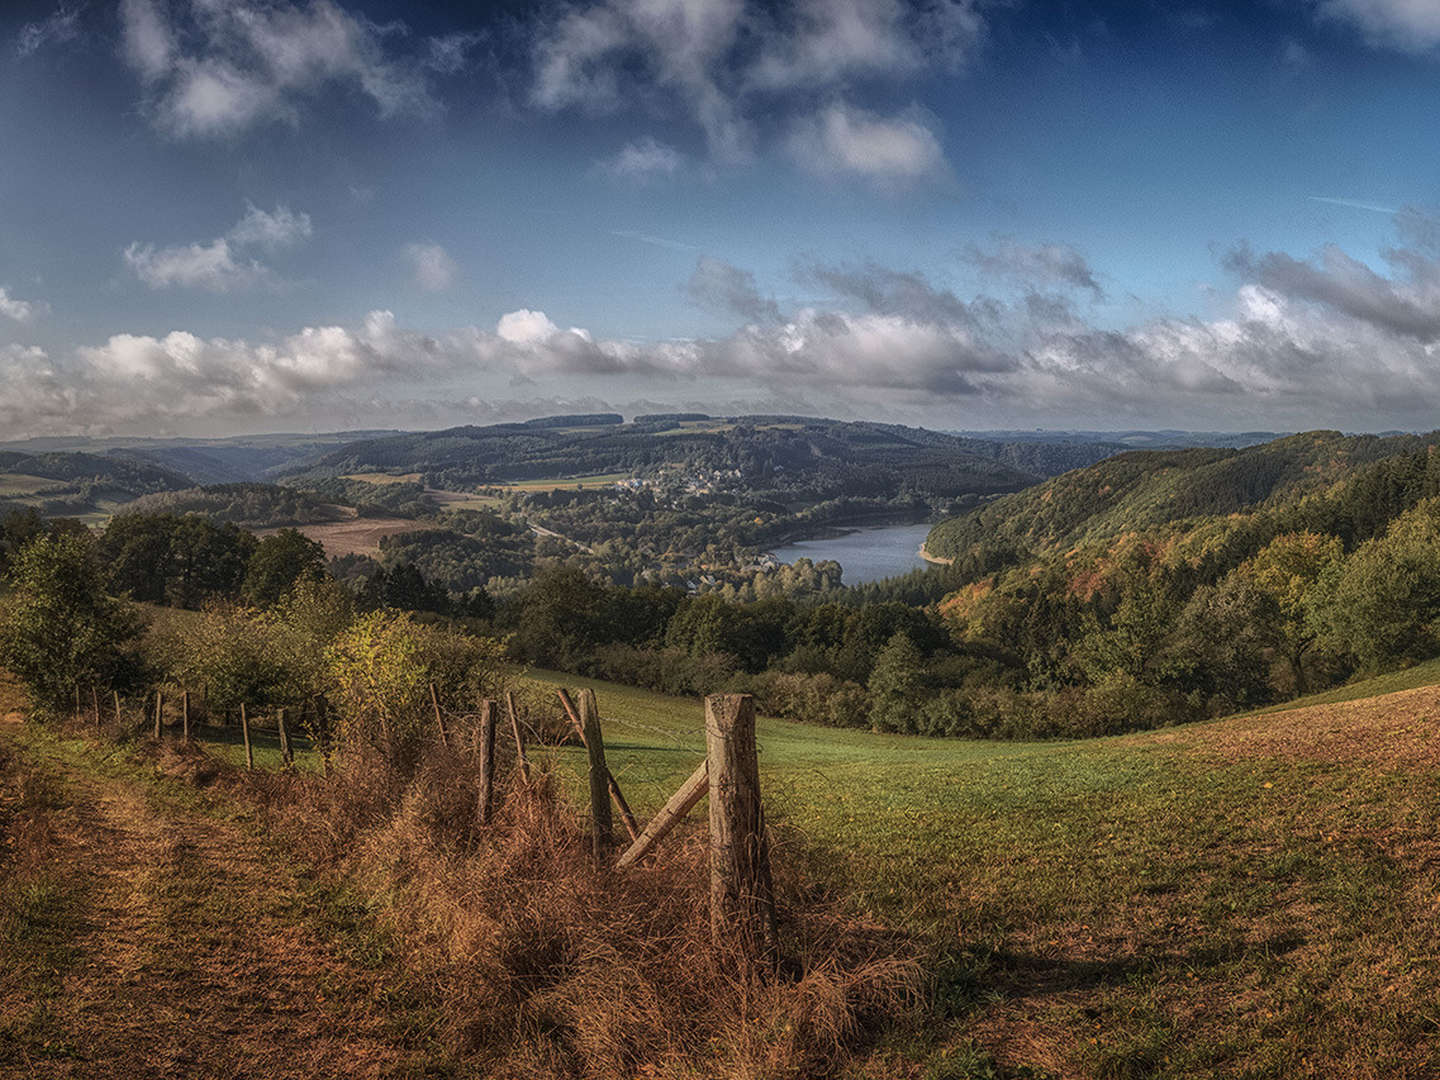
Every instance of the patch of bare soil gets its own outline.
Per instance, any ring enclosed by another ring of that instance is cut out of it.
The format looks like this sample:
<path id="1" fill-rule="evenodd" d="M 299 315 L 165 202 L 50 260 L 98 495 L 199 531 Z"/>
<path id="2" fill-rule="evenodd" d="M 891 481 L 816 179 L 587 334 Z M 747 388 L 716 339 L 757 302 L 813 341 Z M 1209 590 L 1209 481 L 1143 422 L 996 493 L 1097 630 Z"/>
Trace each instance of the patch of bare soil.
<path id="1" fill-rule="evenodd" d="M 51 1005 L 48 1053 L 23 1055 L 29 1066 L 16 1075 L 44 1078 L 253 1077 L 384 1077 L 411 1074 L 412 1050 L 387 1009 L 392 973 L 351 960 L 317 929 L 318 903 L 254 836 L 238 825 L 170 807 L 155 809 L 140 788 L 66 768 L 70 805 L 58 821 L 53 858 L 66 860 L 67 875 L 84 884 L 76 893 L 71 963 L 63 976 L 63 992 Z M 0 1003 L 0 1013 L 26 1007 L 24 1003 Z"/>
<path id="2" fill-rule="evenodd" d="M 297 527 L 300 532 L 323 546 L 328 557 L 335 558 L 353 554 L 378 555 L 380 542 L 386 536 L 435 528 L 433 524 L 407 519 L 366 517 L 343 521 L 302 525 Z M 256 535 L 266 535 L 280 530 L 258 530 Z"/>

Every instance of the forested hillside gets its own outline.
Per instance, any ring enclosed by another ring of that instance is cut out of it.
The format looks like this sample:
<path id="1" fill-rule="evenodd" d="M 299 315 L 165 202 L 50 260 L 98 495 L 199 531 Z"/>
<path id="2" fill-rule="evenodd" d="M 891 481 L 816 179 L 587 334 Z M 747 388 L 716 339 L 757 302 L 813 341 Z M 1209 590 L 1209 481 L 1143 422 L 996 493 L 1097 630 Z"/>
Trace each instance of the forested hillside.
<path id="1" fill-rule="evenodd" d="M 1129 453 L 1059 477 L 936 526 L 926 544 L 931 554 L 952 562 L 907 585 L 928 588 L 962 653 L 988 657 L 994 666 L 940 696 L 952 701 L 958 726 L 1079 724 L 1142 726 L 1258 705 L 1363 673 L 1383 671 L 1440 654 L 1440 443 L 1436 435 L 1375 437 L 1313 431 L 1242 450 L 1203 449 Z"/>
<path id="2" fill-rule="evenodd" d="M 49 452 L 34 454 L 0 450 L 0 508 L 30 507 L 50 516 L 75 516 L 105 512 L 146 494 L 178 490 L 194 483 L 189 478 L 172 470 L 142 461 L 83 453 Z"/>

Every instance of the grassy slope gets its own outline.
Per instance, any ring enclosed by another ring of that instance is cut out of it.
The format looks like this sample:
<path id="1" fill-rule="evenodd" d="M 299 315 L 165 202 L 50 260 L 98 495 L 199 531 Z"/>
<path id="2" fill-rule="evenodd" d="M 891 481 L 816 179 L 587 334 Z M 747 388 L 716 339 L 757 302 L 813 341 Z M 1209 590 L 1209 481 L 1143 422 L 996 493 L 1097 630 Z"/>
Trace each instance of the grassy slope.
<path id="1" fill-rule="evenodd" d="M 915 928 L 954 950 L 947 974 L 960 1032 L 977 1033 L 1002 1061 L 1035 1063 L 1067 1076 L 1433 1076 L 1440 1067 L 1440 1011 L 1440 843 L 1433 822 L 1440 805 L 1440 689 L 1423 687 L 1384 697 L 1074 744 L 1011 744 L 926 740 L 761 721 L 760 741 L 768 810 L 781 825 L 780 857 L 813 858 L 821 876 L 851 891 L 857 905 Z M 606 684 L 594 684 L 607 730 L 607 754 L 636 810 L 653 808 L 700 758 L 700 705 Z M 1440 678 L 1433 665 L 1344 691 L 1354 697 Z M 570 750 L 557 753 L 561 766 L 578 780 L 581 758 Z M 585 686 L 584 680 L 537 671 L 537 678 Z"/>

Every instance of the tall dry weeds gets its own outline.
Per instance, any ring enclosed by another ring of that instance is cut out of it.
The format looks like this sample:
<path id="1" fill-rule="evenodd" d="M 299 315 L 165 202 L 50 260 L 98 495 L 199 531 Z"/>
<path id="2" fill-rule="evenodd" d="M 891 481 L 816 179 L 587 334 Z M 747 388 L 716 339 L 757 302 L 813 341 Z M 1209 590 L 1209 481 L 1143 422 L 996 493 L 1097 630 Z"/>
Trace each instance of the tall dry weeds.
<path id="1" fill-rule="evenodd" d="M 478 824 L 475 765 L 464 752 L 433 746 L 410 775 L 401 775 L 376 757 L 350 757 L 329 778 L 231 773 L 228 781 L 259 797 L 272 828 L 308 860 L 341 873 L 374 898 L 416 968 L 433 981 L 446 1007 L 446 1036 L 456 1053 L 475 1062 L 483 1075 L 511 1078 L 691 1077 L 778 1078 L 834 1075 L 853 1062 L 880 1031 L 915 1014 L 922 970 L 912 945 L 892 931 L 843 916 L 785 863 L 776 866 L 786 964 L 781 972 L 754 971 L 737 952 L 709 940 L 706 838 L 698 825 L 676 834 L 648 864 L 623 873 L 594 865 L 583 818 L 542 770 L 526 785 L 512 773 L 490 826 Z M 183 771 L 195 755 L 171 751 L 171 767 Z"/>

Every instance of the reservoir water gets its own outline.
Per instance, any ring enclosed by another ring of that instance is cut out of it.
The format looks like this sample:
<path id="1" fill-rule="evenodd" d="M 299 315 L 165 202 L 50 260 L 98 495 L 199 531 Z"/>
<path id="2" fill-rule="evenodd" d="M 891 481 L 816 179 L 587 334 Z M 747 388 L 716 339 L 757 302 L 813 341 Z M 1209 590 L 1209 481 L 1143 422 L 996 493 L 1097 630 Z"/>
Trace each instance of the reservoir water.
<path id="1" fill-rule="evenodd" d="M 816 562 L 833 559 L 842 566 L 844 584 L 855 585 L 900 575 L 926 565 L 917 552 L 933 526 L 923 523 L 912 525 L 883 526 L 862 528 L 838 537 L 799 541 L 775 549 L 774 554 L 781 562 L 789 564 L 803 557 Z"/>

